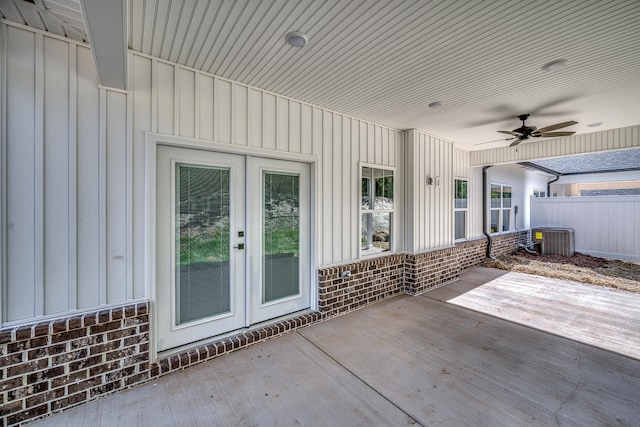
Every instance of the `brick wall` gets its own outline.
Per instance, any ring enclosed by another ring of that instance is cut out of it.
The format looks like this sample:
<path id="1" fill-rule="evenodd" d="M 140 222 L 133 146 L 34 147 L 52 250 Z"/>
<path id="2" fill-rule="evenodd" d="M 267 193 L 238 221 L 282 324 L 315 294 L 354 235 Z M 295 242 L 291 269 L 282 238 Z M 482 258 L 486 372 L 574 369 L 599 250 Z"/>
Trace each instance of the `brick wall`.
<path id="1" fill-rule="evenodd" d="M 140 303 L 62 319 L 0 330 L 0 426 L 16 425 L 78 404 L 102 395 L 146 381 L 149 377 L 149 336 L 148 303 Z"/>
<path id="2" fill-rule="evenodd" d="M 318 273 L 318 310 L 328 317 L 347 312 L 383 299 L 403 293 L 404 271 L 404 261 L 405 255 L 400 254 L 366 260 L 334 267 L 320 269 Z M 343 274 L 348 272 L 348 276 L 343 278 Z"/>
<path id="3" fill-rule="evenodd" d="M 416 254 L 407 254 L 405 268 L 405 293 L 415 295 L 443 285 L 459 277 L 461 272 L 473 266 L 481 265 L 485 259 L 487 243 L 485 238 L 462 242 L 453 247 Z M 491 256 L 496 256 L 515 251 L 520 241 L 526 240 L 526 234 L 516 233 L 493 236 Z"/>

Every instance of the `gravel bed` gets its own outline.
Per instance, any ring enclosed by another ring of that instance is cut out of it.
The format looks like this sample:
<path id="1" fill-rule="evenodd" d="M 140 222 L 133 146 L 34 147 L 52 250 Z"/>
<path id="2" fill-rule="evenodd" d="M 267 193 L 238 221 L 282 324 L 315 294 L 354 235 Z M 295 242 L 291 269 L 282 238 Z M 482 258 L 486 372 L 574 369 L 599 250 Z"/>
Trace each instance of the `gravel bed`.
<path id="1" fill-rule="evenodd" d="M 494 260 L 487 260 L 484 266 L 518 272 L 568 280 L 640 293 L 640 263 L 600 258 L 588 255 L 577 253 L 572 257 L 556 255 L 533 254 L 521 249 L 512 254 L 498 257 Z"/>

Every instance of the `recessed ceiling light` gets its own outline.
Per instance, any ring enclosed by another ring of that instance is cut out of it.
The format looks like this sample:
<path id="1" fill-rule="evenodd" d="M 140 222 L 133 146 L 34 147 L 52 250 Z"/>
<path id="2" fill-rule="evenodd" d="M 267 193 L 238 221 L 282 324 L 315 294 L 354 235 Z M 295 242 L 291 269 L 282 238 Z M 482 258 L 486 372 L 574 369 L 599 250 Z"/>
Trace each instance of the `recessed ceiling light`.
<path id="1" fill-rule="evenodd" d="M 542 66 L 542 70 L 550 72 L 559 70 L 565 67 L 568 60 L 564 59 L 558 59 L 545 64 Z"/>
<path id="2" fill-rule="evenodd" d="M 597 127 L 602 125 L 604 123 L 602 122 L 595 122 L 587 124 L 588 127 Z"/>
<path id="3" fill-rule="evenodd" d="M 436 101 L 434 102 L 430 102 L 432 103 L 428 104 L 428 107 L 434 109 L 441 108 L 443 105 L 442 101 Z"/>
<path id="4" fill-rule="evenodd" d="M 288 44 L 294 47 L 304 47 L 308 42 L 308 37 L 305 33 L 298 31 L 293 31 L 286 34 L 285 39 Z"/>

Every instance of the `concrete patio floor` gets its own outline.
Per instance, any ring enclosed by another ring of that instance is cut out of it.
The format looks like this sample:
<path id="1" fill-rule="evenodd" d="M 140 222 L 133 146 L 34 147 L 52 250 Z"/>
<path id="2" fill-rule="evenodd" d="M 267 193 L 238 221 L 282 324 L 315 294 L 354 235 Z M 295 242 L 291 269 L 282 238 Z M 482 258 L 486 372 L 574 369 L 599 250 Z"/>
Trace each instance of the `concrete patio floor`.
<path id="1" fill-rule="evenodd" d="M 218 426 L 340 426 L 363 425 L 399 426 L 406 425 L 469 426 L 640 426 L 640 295 L 575 283 L 476 267 L 465 273 L 458 281 L 418 297 L 399 296 L 325 322 L 316 324 L 128 390 L 95 401 L 36 422 L 35 426 Z"/>

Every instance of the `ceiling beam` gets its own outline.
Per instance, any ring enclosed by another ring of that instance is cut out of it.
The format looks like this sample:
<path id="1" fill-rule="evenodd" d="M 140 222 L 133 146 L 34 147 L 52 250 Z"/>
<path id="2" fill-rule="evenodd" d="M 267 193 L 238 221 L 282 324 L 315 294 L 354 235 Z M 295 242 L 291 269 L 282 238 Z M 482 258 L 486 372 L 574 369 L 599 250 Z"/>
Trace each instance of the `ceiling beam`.
<path id="1" fill-rule="evenodd" d="M 81 6 L 89 41 L 97 72 L 99 83 L 104 86 L 122 90 L 127 90 L 127 23 L 126 0 L 80 0 Z"/>

